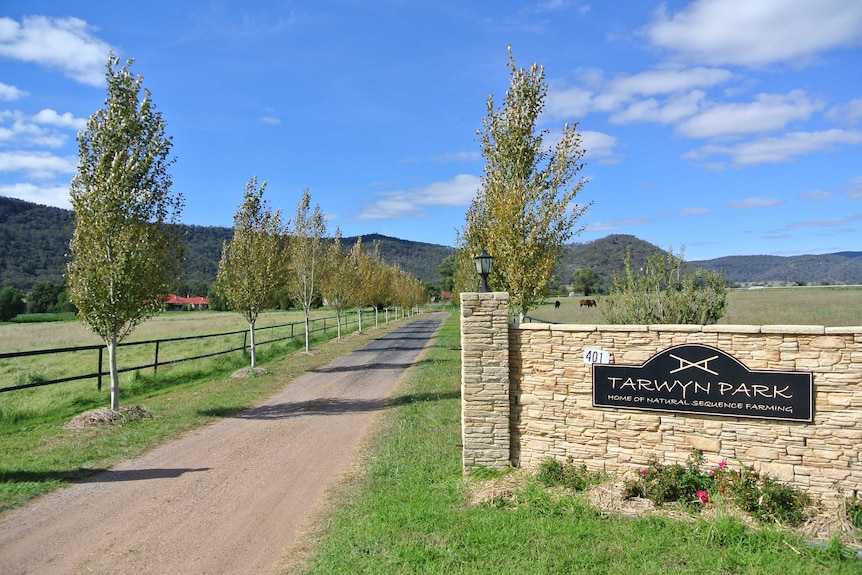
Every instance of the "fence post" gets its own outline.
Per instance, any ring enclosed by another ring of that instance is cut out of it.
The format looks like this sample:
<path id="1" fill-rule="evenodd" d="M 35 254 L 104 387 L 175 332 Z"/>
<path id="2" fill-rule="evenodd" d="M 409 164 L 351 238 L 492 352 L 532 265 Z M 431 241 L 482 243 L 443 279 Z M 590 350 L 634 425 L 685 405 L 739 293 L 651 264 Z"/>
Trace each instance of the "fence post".
<path id="1" fill-rule="evenodd" d="M 157 371 L 159 360 L 159 347 L 160 341 L 156 340 L 155 344 L 155 348 L 154 371 L 154 377 L 157 373 Z"/>

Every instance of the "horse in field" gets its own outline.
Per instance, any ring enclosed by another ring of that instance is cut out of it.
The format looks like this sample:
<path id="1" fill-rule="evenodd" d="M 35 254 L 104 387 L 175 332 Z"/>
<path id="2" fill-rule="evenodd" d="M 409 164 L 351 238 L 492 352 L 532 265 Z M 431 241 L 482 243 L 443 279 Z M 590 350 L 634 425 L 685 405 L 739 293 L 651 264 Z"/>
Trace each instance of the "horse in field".
<path id="1" fill-rule="evenodd" d="M 580 307 L 596 307 L 597 305 L 596 301 L 593 299 L 581 299 L 580 302 Z"/>

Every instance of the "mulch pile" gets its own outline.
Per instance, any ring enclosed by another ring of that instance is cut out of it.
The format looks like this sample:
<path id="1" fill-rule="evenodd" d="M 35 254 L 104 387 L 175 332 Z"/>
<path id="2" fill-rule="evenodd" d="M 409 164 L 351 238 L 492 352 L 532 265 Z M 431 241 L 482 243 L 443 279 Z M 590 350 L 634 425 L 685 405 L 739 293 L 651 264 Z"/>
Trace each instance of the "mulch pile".
<path id="1" fill-rule="evenodd" d="M 106 408 L 99 408 L 82 413 L 78 415 L 64 425 L 64 429 L 78 429 L 97 426 L 112 425 L 123 425 L 130 421 L 145 419 L 152 419 L 154 415 L 151 411 L 141 405 L 122 407 L 117 411 Z"/>

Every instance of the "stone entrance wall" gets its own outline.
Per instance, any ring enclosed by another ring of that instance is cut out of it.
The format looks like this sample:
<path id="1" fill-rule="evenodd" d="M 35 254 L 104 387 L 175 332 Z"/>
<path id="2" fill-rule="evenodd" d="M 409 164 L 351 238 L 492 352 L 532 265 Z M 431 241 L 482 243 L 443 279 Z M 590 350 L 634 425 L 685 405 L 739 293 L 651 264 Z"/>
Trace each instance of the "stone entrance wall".
<path id="1" fill-rule="evenodd" d="M 733 468 L 743 464 L 782 481 L 799 487 L 829 503 L 841 487 L 847 495 L 862 491 L 862 327 L 710 325 L 579 325 L 523 324 L 516 326 L 507 324 L 507 293 L 461 294 L 463 468 L 468 471 L 479 467 L 504 468 L 510 465 L 531 468 L 547 457 L 566 459 L 621 475 L 642 469 L 652 456 L 665 463 L 684 462 L 695 449 L 701 450 L 710 466 L 726 459 Z M 610 352 L 612 364 L 639 364 L 671 346 L 694 343 L 718 347 L 752 369 L 813 372 L 814 388 L 814 422 L 794 423 L 757 419 L 592 407 L 592 370 L 583 360 L 585 347 Z"/>

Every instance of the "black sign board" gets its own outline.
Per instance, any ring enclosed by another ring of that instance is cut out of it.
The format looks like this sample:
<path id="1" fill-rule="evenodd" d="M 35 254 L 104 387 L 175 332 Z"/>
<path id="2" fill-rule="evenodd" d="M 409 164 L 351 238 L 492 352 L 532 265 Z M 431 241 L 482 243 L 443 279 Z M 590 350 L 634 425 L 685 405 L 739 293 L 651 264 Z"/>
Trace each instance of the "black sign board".
<path id="1" fill-rule="evenodd" d="M 813 374 L 808 372 L 789 372 L 769 370 L 750 370 L 738 360 L 720 349 L 700 344 L 685 344 L 666 349 L 639 365 L 593 364 L 593 406 L 656 411 L 668 411 L 697 414 L 770 419 L 805 422 L 813 421 Z"/>

